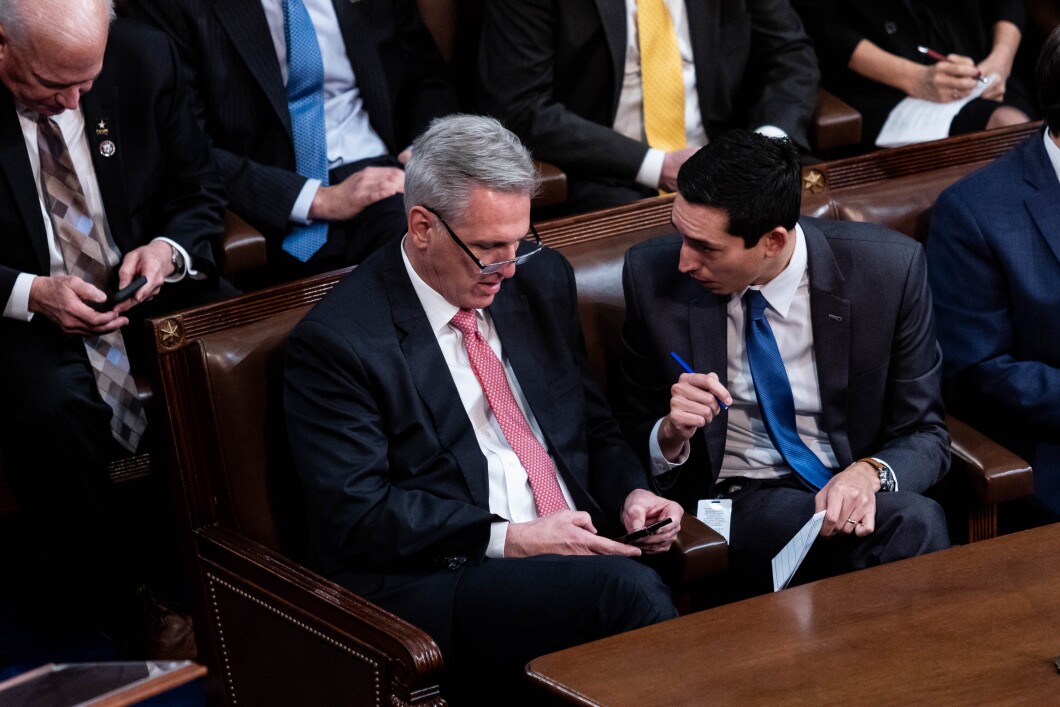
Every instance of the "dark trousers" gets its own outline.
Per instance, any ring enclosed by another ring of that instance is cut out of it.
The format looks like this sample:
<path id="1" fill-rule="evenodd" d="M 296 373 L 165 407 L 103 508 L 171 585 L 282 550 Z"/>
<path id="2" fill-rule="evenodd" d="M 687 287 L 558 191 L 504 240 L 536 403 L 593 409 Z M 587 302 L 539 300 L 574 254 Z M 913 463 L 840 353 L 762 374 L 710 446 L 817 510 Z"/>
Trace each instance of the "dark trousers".
<path id="1" fill-rule="evenodd" d="M 945 514 L 936 502 L 921 495 L 899 491 L 895 493 L 877 493 L 875 531 L 862 539 L 852 534 L 817 539 L 792 581 L 794 585 L 948 548 L 950 544 Z M 735 597 L 772 591 L 771 560 L 814 514 L 814 493 L 800 486 L 796 480 L 783 482 L 749 483 L 757 488 L 731 494 L 734 498 L 729 550 L 729 560 Z"/>
<path id="2" fill-rule="evenodd" d="M 631 181 L 603 179 L 587 179 L 568 175 L 568 198 L 565 202 L 534 210 L 533 217 L 535 221 L 540 221 L 560 217 L 579 214 L 623 205 L 659 195 L 658 190 L 648 188 Z"/>
<path id="3" fill-rule="evenodd" d="M 282 240 L 272 245 L 268 254 L 268 279 L 272 282 L 283 282 L 358 264 L 382 245 L 400 239 L 408 229 L 402 194 L 397 194 L 371 204 L 355 217 L 347 221 L 331 222 L 327 242 L 306 262 L 302 262 L 282 250 Z M 332 185 L 340 183 L 352 175 L 368 167 L 402 167 L 394 157 L 386 155 L 359 161 L 339 167 L 329 173 L 329 181 Z"/>

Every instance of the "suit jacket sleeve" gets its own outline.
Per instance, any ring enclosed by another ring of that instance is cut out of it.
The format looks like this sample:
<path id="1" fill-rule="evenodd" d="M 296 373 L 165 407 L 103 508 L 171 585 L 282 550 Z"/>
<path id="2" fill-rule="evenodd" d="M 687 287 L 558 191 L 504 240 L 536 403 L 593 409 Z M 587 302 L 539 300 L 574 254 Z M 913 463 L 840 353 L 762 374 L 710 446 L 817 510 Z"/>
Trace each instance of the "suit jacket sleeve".
<path id="1" fill-rule="evenodd" d="M 933 210 L 928 250 L 931 279 L 939 325 L 939 338 L 946 356 L 945 366 L 950 388 L 958 401 L 967 401 L 998 419 L 1018 419 L 1025 430 L 1041 436 L 1054 437 L 1060 433 L 1060 369 L 1043 362 L 1020 357 L 1014 305 L 1009 296 L 1010 290 L 993 250 L 997 247 L 974 214 L 963 192 L 951 188 L 941 195 Z"/>
<path id="2" fill-rule="evenodd" d="M 552 0 L 492 0 L 486 3 L 480 50 L 480 110 L 499 118 L 528 145 L 536 158 L 553 162 L 569 171 L 634 180 L 647 152 L 646 144 L 619 134 L 610 127 L 589 120 L 573 112 L 555 98 L 553 90 L 556 62 L 554 44 L 557 40 L 556 15 Z"/>
<path id="3" fill-rule="evenodd" d="M 808 129 L 817 105 L 817 89 L 820 77 L 813 46 L 799 19 L 787 0 L 759 0 L 748 4 L 751 16 L 751 60 L 747 76 L 753 77 L 754 91 L 761 90 L 749 113 L 747 128 L 754 129 L 767 124 L 774 125 L 784 130 L 792 140 L 804 148 L 809 148 Z"/>
<path id="4" fill-rule="evenodd" d="M 489 512 L 470 503 L 417 488 L 405 488 L 391 481 L 391 443 L 379 402 L 379 367 L 373 368 L 346 336 L 318 321 L 302 321 L 289 340 L 285 373 L 284 402 L 290 440 L 311 513 L 320 533 L 334 549 L 353 564 L 392 568 L 411 565 L 430 565 L 442 556 L 461 555 L 476 563 L 484 557 L 491 522 L 497 520 Z M 430 459 L 420 469 L 404 470 L 408 474 L 438 474 Z"/>

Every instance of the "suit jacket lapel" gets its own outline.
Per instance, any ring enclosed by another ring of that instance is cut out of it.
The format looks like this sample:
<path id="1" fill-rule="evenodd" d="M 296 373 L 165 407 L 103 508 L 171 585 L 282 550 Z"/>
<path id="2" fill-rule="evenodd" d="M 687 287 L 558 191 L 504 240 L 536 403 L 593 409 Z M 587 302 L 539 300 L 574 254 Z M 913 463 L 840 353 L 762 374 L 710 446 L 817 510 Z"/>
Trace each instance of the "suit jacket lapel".
<path id="1" fill-rule="evenodd" d="M 13 98 L 6 88 L 0 85 L 0 166 L 6 177 L 23 221 L 38 263 L 39 273 L 48 274 L 50 270 L 50 259 L 46 233 L 38 191 L 35 187 L 25 141 Z M 4 234 L 5 238 L 15 234 Z"/>
<path id="2" fill-rule="evenodd" d="M 709 125 L 710 109 L 713 99 L 715 81 L 722 59 L 718 53 L 719 41 L 718 34 L 720 23 L 720 3 L 724 0 L 686 0 L 686 5 L 700 108 L 703 123 L 705 130 Z"/>
<path id="3" fill-rule="evenodd" d="M 829 436 L 834 452 L 841 465 L 845 466 L 844 460 L 852 460 L 847 428 L 848 410 L 847 390 L 849 373 L 850 337 L 850 302 L 846 295 L 844 278 L 823 233 L 813 224 L 802 219 L 801 223 L 807 244 L 813 343 L 822 407 L 822 427 Z"/>
<path id="4" fill-rule="evenodd" d="M 332 0 L 349 60 L 372 127 L 392 152 L 396 153 L 406 146 L 396 146 L 389 96 L 384 78 L 386 74 L 380 61 L 375 43 L 368 32 L 370 24 L 364 16 L 365 11 L 358 5 L 346 0 Z"/>
<path id="5" fill-rule="evenodd" d="M 611 56 L 613 69 L 610 114 L 613 118 L 617 112 L 624 74 L 627 40 L 627 20 L 625 0 L 595 0 L 599 15 Z"/>
<path id="6" fill-rule="evenodd" d="M 136 149 L 131 140 L 124 140 L 119 119 L 121 112 L 119 91 L 112 85 L 101 85 L 97 83 L 94 89 L 82 97 L 82 105 L 86 136 L 111 236 L 123 255 L 139 245 L 138 234 L 133 233 L 129 212 L 125 205 L 125 192 L 123 176 L 123 157 L 125 150 Z M 103 142 L 111 143 L 102 150 Z"/>
<path id="7" fill-rule="evenodd" d="M 268 24 L 260 0 L 217 0 L 213 5 L 213 10 L 227 33 L 233 45 L 265 94 L 289 136 L 292 132 L 286 92 Z"/>
<path id="8" fill-rule="evenodd" d="M 1025 149 L 1025 179 L 1037 190 L 1032 194 L 1028 195 L 1025 200 L 1026 207 L 1058 260 L 1060 260 L 1060 198 L 1060 182 L 1045 150 L 1042 137 L 1039 133 L 1030 139 L 1034 142 Z"/>
<path id="9" fill-rule="evenodd" d="M 431 327 L 409 279 L 398 248 L 390 248 L 382 274 L 400 344 L 415 386 L 433 422 L 441 446 L 452 451 L 465 478 L 473 503 L 484 509 L 489 509 L 488 476 L 485 459 Z"/>
<path id="10" fill-rule="evenodd" d="M 688 328 L 690 341 L 688 350 L 693 355 L 692 366 L 696 372 L 716 372 L 722 385 L 727 385 L 727 297 L 720 297 L 705 291 L 689 278 L 683 277 L 680 286 L 685 290 L 682 294 L 687 303 Z M 726 436 L 726 424 L 712 424 L 705 429 L 704 436 L 714 479 L 718 475 L 724 452 Z"/>

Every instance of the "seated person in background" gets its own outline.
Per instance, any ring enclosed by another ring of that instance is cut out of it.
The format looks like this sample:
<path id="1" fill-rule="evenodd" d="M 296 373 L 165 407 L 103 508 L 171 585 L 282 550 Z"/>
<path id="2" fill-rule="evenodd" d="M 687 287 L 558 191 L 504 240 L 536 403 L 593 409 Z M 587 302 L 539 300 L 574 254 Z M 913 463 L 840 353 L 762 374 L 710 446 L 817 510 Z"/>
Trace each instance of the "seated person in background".
<path id="1" fill-rule="evenodd" d="M 326 0 L 129 0 L 130 16 L 152 22 L 172 35 L 179 49 L 200 121 L 212 140 L 214 157 L 228 189 L 229 207 L 265 235 L 268 243 L 268 279 L 285 280 L 357 263 L 377 247 L 400 238 L 406 227 L 401 197 L 409 144 L 436 117 L 456 110 L 456 98 L 433 42 L 420 22 L 413 0 L 361 0 L 355 3 Z"/>
<path id="2" fill-rule="evenodd" d="M 67 575 L 61 609 L 70 602 L 70 578 L 76 578 L 75 598 L 104 601 L 111 607 L 132 598 L 129 558 L 117 558 L 115 538 L 130 531 L 108 535 L 119 517 L 128 525 L 129 509 L 114 509 L 108 462 L 141 450 L 147 423 L 131 373 L 143 353 L 142 328 L 129 322 L 215 296 L 217 289 L 212 249 L 222 230 L 223 190 L 210 159 L 207 142 L 186 102 L 174 48 L 163 34 L 121 19 L 111 24 L 113 9 L 110 0 L 6 0 L 0 6 L 0 130 L 5 145 L 0 196 L 0 277 L 0 390 L 4 391 L 0 430 L 4 474 L 36 531 L 27 537 L 45 549 L 40 559 L 50 570 Z M 128 301 L 98 312 L 92 307 L 142 275 L 147 281 Z M 109 610 L 96 605 L 92 610 L 100 616 Z"/>
<path id="3" fill-rule="evenodd" d="M 569 198 L 565 210 L 570 213 L 614 206 L 675 189 L 678 168 L 695 150 L 729 127 L 745 127 L 773 136 L 787 136 L 806 149 L 808 126 L 816 106 L 818 73 L 811 43 L 787 0 L 741 0 L 715 3 L 704 0 L 491 0 L 486 5 L 480 55 L 480 109 L 503 120 L 530 147 L 535 157 L 555 164 L 568 174 Z"/>
<path id="4" fill-rule="evenodd" d="M 635 450 L 649 463 L 658 489 L 693 510 L 701 498 L 733 499 L 729 558 L 744 592 L 770 589 L 770 560 L 817 511 L 826 511 L 820 536 L 795 580 L 806 580 L 948 548 L 947 524 L 941 507 L 921 495 L 948 470 L 949 450 L 939 383 L 941 359 L 934 333 L 924 257 L 919 243 L 877 225 L 799 218 L 801 173 L 797 149 L 787 141 L 736 130 L 716 138 L 681 167 L 672 218 L 678 233 L 634 246 L 627 254 L 624 273 L 627 318 L 624 330 L 623 399 L 618 415 Z M 686 359 L 696 373 L 683 373 L 670 351 Z"/>
<path id="5" fill-rule="evenodd" d="M 948 406 L 956 414 L 1024 457 L 1034 469 L 1035 498 L 1002 509 L 1002 527 L 1018 528 L 1060 519 L 1060 256 L 1060 29 L 1054 31 L 1043 46 L 1038 65 L 1038 92 L 1048 127 L 990 165 L 943 191 L 933 209 L 928 244 L 929 271 L 944 358 L 944 389 Z"/>
<path id="6" fill-rule="evenodd" d="M 814 42 L 821 68 L 823 85 L 861 113 L 863 147 L 874 148 L 881 130 L 894 108 L 908 96 L 942 104 L 967 98 L 978 85 L 977 76 L 994 77 L 981 96 L 965 104 L 947 126 L 938 126 L 939 137 L 1027 122 L 1033 113 L 1029 95 L 1011 74 L 1013 61 L 1020 42 L 1023 19 L 1023 0 L 928 0 L 916 3 L 899 0 L 794 0 L 794 4 Z M 937 61 L 917 50 L 919 45 L 946 55 L 945 61 Z"/>
<path id="7" fill-rule="evenodd" d="M 407 235 L 364 261 L 295 328 L 289 343 L 284 397 L 291 444 L 308 503 L 314 565 L 321 573 L 428 631 L 443 651 L 454 691 L 476 688 L 507 704 L 514 697 L 488 691 L 492 680 L 501 691 L 518 690 L 523 664 L 540 654 L 674 617 L 669 592 L 654 571 L 628 558 L 668 549 L 680 526 L 681 506 L 648 492 L 645 471 L 625 442 L 588 367 L 578 315 L 572 267 L 560 255 L 540 245 L 528 219 L 536 175 L 527 149 L 495 120 L 471 115 L 438 119 L 416 142 L 406 172 Z M 607 539 L 669 516 L 674 521 L 663 532 L 633 546 Z"/>

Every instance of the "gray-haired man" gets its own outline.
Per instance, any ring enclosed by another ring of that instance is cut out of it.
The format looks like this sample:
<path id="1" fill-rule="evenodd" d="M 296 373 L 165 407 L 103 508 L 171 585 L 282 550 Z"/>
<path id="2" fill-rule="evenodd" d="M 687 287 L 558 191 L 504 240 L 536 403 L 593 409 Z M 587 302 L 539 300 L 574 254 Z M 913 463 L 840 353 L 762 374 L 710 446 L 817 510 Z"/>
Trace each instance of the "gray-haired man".
<path id="1" fill-rule="evenodd" d="M 438 120 L 416 143 L 406 173 L 407 233 L 400 246 L 380 250 L 352 273 L 293 331 L 287 364 L 285 398 L 290 436 L 313 522 L 313 557 L 317 570 L 427 630 L 443 649 L 458 695 L 472 674 L 479 690 L 484 676 L 495 676 L 501 689 L 517 679 L 523 664 L 534 655 L 674 617 L 670 594 L 654 572 L 628 558 L 668 549 L 680 525 L 681 507 L 649 492 L 643 468 L 623 440 L 587 365 L 577 313 L 572 268 L 560 255 L 541 247 L 528 219 L 535 174 L 527 151 L 512 134 L 488 117 L 455 116 Z M 667 516 L 674 520 L 666 530 L 634 546 L 607 539 Z"/>

